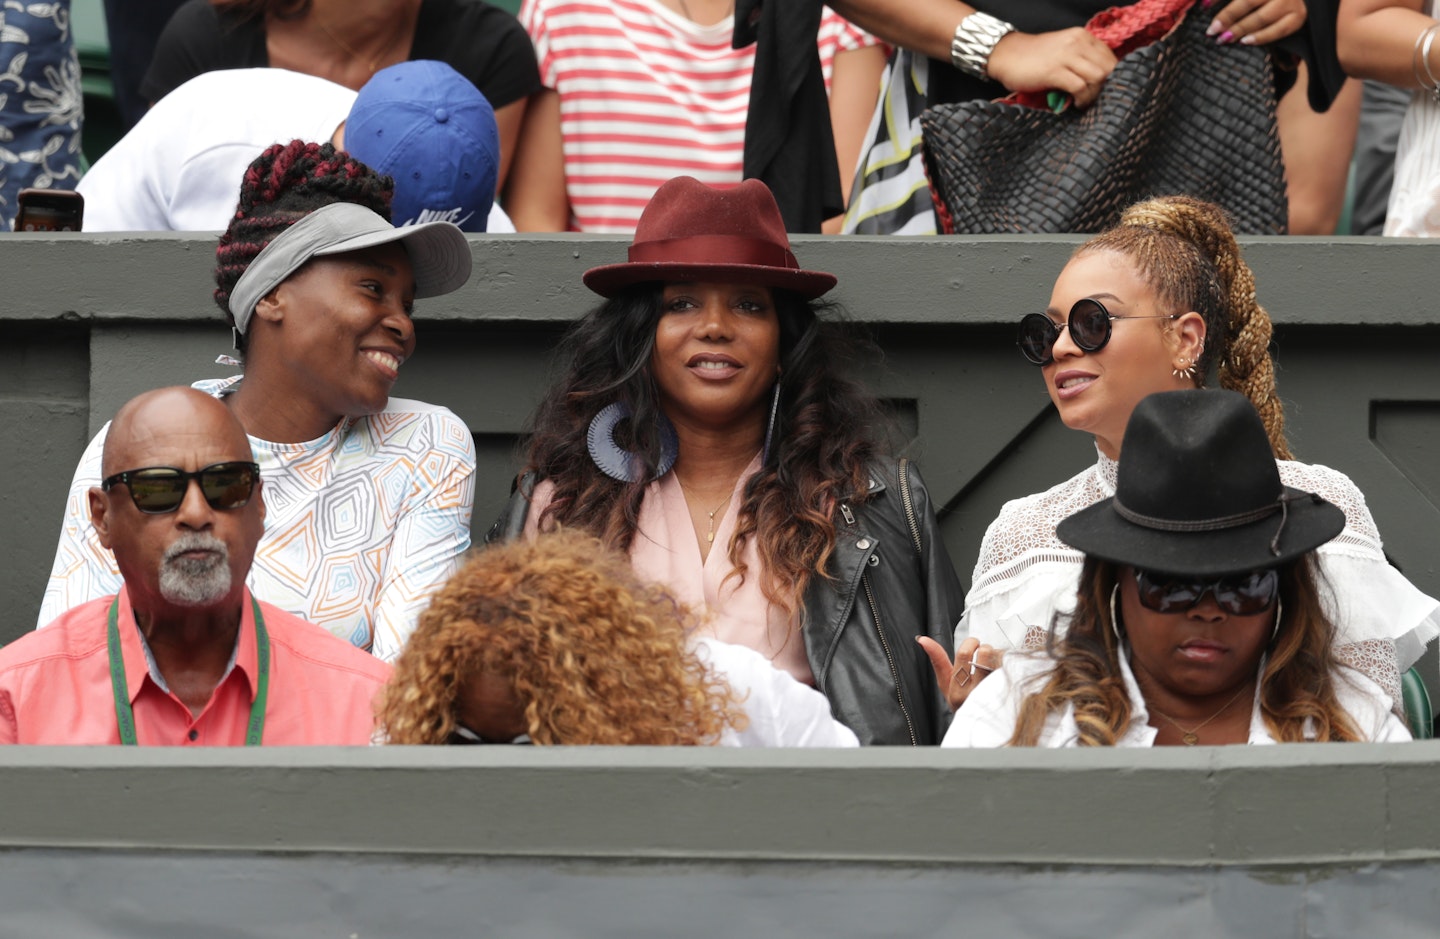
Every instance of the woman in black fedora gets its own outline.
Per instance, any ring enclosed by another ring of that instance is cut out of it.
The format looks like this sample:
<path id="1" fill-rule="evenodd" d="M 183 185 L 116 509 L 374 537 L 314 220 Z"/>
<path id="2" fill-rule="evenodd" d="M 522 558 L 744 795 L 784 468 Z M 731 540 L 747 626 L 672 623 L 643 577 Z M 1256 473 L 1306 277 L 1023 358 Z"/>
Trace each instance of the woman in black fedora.
<path id="1" fill-rule="evenodd" d="M 778 667 L 825 693 L 836 717 L 854 730 L 862 743 L 937 744 L 950 716 L 917 633 L 948 652 L 964 601 L 924 486 L 912 464 L 886 456 L 878 403 L 848 377 L 855 339 L 821 316 L 828 308 L 815 301 L 836 283 L 834 275 L 802 269 L 794 257 L 772 194 L 758 180 L 719 190 L 682 176 L 661 186 L 640 219 L 627 262 L 594 268 L 583 279 L 606 300 L 576 325 L 564 343 L 568 369 L 543 400 L 533 422 L 524 476 L 508 511 L 491 532 L 491 539 L 566 527 L 586 530 L 629 555 L 636 570 L 703 614 L 712 637 L 756 648 Z"/>
<path id="2" fill-rule="evenodd" d="M 1132 746 L 1411 739 L 1387 695 L 1364 674 L 1338 663 L 1332 650 L 1335 630 L 1319 598 L 1315 550 L 1345 529 L 1345 513 L 1320 496 L 1283 485 L 1260 418 L 1245 397 L 1231 391 L 1154 393 L 1137 405 L 1126 432 L 1116 494 L 1061 521 L 1059 538 L 1085 554 L 1074 613 L 1054 620 L 1045 654 L 1014 654 L 968 698 L 945 739 L 946 746 Z"/>
<path id="3" fill-rule="evenodd" d="M 1054 614 L 1071 611 L 1082 555 L 1056 537 L 1056 525 L 1069 514 L 1115 494 L 1117 469 L 1131 457 L 1120 445 L 1137 402 L 1154 392 L 1218 386 L 1245 394 L 1263 421 L 1282 481 L 1296 488 L 1318 493 L 1344 511 L 1346 528 L 1317 552 L 1327 613 L 1337 627 L 1336 651 L 1341 660 L 1362 669 L 1398 701 L 1401 674 L 1416 663 L 1429 641 L 1440 634 L 1440 603 L 1420 591 L 1388 563 L 1379 531 L 1361 492 L 1346 475 L 1332 468 L 1293 460 L 1285 435 L 1283 406 L 1276 387 L 1269 316 L 1257 300 L 1256 283 L 1222 211 L 1212 204 L 1178 195 L 1141 202 L 1128 209 L 1117 226 L 1086 241 L 1071 258 L 1055 282 L 1046 310 L 1025 315 L 1019 329 L 1020 351 L 1037 372 L 1063 424 L 1094 437 L 1097 461 L 1068 480 L 1005 504 L 983 538 L 957 643 L 966 637 L 1003 650 L 1038 646 Z"/>

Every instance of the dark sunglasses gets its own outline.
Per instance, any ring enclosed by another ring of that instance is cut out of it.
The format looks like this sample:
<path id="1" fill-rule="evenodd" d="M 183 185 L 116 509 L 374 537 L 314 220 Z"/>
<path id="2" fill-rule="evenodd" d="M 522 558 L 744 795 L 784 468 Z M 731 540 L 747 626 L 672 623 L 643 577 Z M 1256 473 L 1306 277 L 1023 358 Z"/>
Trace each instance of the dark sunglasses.
<path id="1" fill-rule="evenodd" d="M 197 481 L 208 505 L 215 510 L 237 509 L 247 504 L 260 477 L 260 470 L 257 462 L 233 461 L 212 464 L 194 472 L 188 472 L 178 468 L 162 466 L 141 468 L 118 473 L 103 480 L 100 487 L 107 492 L 118 483 L 126 484 L 136 509 L 145 514 L 164 514 L 176 511 L 183 502 L 191 480 Z"/>
<path id="2" fill-rule="evenodd" d="M 1135 575 L 1139 599 L 1142 606 L 1155 612 L 1172 613 L 1188 611 L 1200 603 L 1206 593 L 1211 594 L 1219 608 L 1229 615 L 1243 616 L 1261 613 L 1273 606 L 1278 594 L 1279 578 L 1275 569 L 1256 570 L 1210 581 L 1195 581 L 1136 568 Z"/>
<path id="3" fill-rule="evenodd" d="M 1066 327 L 1075 346 L 1088 353 L 1099 351 L 1106 346 L 1112 335 L 1112 320 L 1158 318 L 1174 319 L 1180 314 L 1168 314 L 1125 316 L 1111 314 L 1099 300 L 1086 298 L 1078 301 L 1071 308 Z M 1043 366 L 1053 362 L 1053 348 L 1060 335 L 1062 327 L 1058 325 L 1045 313 L 1031 313 L 1023 317 L 1020 323 L 1017 343 L 1024 357 L 1034 365 Z"/>
<path id="4" fill-rule="evenodd" d="M 445 742 L 449 745 L 472 745 L 511 744 L 528 745 L 532 743 L 528 738 L 500 741 L 495 741 L 482 737 L 463 725 L 457 725 Z"/>

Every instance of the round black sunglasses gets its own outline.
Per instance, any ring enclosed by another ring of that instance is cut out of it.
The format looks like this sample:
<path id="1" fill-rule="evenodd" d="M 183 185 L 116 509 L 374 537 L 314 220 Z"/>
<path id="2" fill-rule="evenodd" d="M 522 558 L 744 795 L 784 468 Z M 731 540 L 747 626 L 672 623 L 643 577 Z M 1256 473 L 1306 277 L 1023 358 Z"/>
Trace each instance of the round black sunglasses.
<path id="1" fill-rule="evenodd" d="M 1180 314 L 1134 315 L 1114 315 L 1098 300 L 1086 298 L 1076 302 L 1072 307 L 1065 327 L 1058 325 L 1045 313 L 1031 313 L 1023 317 L 1020 323 L 1017 343 L 1024 357 L 1034 365 L 1045 366 L 1053 362 L 1053 348 L 1063 328 L 1068 328 L 1070 336 L 1076 346 L 1087 353 L 1096 352 L 1104 348 L 1110 340 L 1112 332 L 1112 320 L 1123 319 L 1175 318 Z"/>

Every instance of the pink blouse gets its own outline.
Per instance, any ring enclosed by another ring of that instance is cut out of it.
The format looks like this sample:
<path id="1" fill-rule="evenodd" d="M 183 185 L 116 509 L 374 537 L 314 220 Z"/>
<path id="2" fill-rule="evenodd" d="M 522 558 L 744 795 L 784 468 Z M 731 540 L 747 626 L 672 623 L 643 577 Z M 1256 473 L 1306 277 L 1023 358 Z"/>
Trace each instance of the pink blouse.
<path id="1" fill-rule="evenodd" d="M 630 552 L 633 568 L 642 578 L 664 584 L 680 600 L 702 615 L 701 634 L 759 651 L 778 667 L 806 684 L 814 685 L 798 623 L 799 610 L 793 619 L 766 598 L 760 586 L 761 564 L 753 536 L 741 553 L 747 569 L 744 579 L 734 576 L 728 550 L 744 486 L 761 465 L 758 454 L 741 474 L 722 517 L 717 515 L 714 544 L 703 561 L 685 495 L 673 472 L 650 484 L 641 505 L 637 531 Z M 553 496 L 554 485 L 544 480 L 536 486 L 525 529 L 527 539 L 538 533 L 538 520 Z"/>

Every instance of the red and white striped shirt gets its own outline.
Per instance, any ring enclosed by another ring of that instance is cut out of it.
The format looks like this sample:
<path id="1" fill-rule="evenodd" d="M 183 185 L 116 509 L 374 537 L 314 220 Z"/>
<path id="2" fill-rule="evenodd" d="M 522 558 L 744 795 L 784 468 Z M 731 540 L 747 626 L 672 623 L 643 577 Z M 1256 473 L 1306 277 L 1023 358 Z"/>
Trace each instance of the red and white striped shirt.
<path id="1" fill-rule="evenodd" d="M 732 17 L 711 26 L 699 26 L 654 0 L 525 0 L 519 16 L 535 45 L 543 83 L 560 94 L 565 180 L 574 231 L 633 233 L 641 211 L 662 182 L 679 175 L 691 175 L 710 185 L 736 185 L 742 179 L 743 145 L 755 48 L 731 49 Z M 869 47 L 879 41 L 826 8 L 817 40 L 828 91 L 836 52 Z"/>

